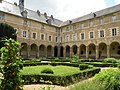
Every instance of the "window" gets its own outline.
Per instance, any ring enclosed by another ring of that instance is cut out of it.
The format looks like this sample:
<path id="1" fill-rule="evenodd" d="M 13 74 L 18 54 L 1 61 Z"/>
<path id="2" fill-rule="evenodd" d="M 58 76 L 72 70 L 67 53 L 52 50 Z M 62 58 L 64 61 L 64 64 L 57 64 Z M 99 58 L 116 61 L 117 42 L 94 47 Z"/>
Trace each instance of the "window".
<path id="1" fill-rule="evenodd" d="M 23 37 L 27 37 L 27 31 L 23 31 L 22 34 Z"/>
<path id="2" fill-rule="evenodd" d="M 94 24 L 91 20 L 90 25 L 91 28 Z"/>
<path id="3" fill-rule="evenodd" d="M 41 40 L 44 40 L 44 34 L 41 34 Z"/>
<path id="4" fill-rule="evenodd" d="M 90 38 L 94 38 L 94 36 L 93 32 L 90 32 Z"/>
<path id="5" fill-rule="evenodd" d="M 69 31 L 69 27 L 66 27 L 66 31 Z"/>
<path id="6" fill-rule="evenodd" d="M 99 24 L 101 24 L 105 23 L 104 22 L 103 18 L 102 20 L 101 18 L 99 22 L 101 23 Z"/>
<path id="7" fill-rule="evenodd" d="M 116 28 L 113 28 L 112 31 L 112 36 L 116 36 L 117 35 L 117 31 Z"/>
<path id="8" fill-rule="evenodd" d="M 23 23 L 24 26 L 27 26 L 28 24 L 27 20 L 24 20 Z"/>
<path id="9" fill-rule="evenodd" d="M 81 28 L 83 29 L 84 28 L 84 24 L 81 24 Z"/>
<path id="10" fill-rule="evenodd" d="M 113 16 L 112 17 L 112 22 L 116 21 L 116 19 L 117 19 L 115 15 Z"/>
<path id="11" fill-rule="evenodd" d="M 36 33 L 33 33 L 33 39 L 36 39 L 37 38 Z"/>
<path id="12" fill-rule="evenodd" d="M 104 37 L 104 30 L 101 30 L 100 33 L 100 37 Z"/>
<path id="13" fill-rule="evenodd" d="M 81 40 L 83 40 L 85 36 L 84 37 L 84 33 L 81 33 Z"/>
<path id="14" fill-rule="evenodd" d="M 73 25 L 73 30 L 77 29 L 76 28 L 76 25 Z"/>
<path id="15" fill-rule="evenodd" d="M 0 14 L 0 20 L 4 20 L 4 14 Z"/>
<path id="16" fill-rule="evenodd" d="M 49 41 L 52 41 L 52 36 L 49 36 Z"/>
<path id="17" fill-rule="evenodd" d="M 66 37 L 66 42 L 70 41 L 70 36 L 68 34 Z"/>
<path id="18" fill-rule="evenodd" d="M 77 40 L 77 35 L 75 34 L 73 34 L 73 41 L 76 40 Z"/>
<path id="19" fill-rule="evenodd" d="M 56 35 L 55 40 L 55 42 L 59 42 L 58 41 L 57 39 L 58 39 Z"/>

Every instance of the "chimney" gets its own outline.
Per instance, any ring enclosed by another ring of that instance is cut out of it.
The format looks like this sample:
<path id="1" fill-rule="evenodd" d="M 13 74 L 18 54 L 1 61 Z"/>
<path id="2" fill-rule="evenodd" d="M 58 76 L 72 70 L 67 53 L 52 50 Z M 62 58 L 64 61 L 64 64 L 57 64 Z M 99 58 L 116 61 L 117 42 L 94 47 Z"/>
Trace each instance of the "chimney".
<path id="1" fill-rule="evenodd" d="M 1 4 L 3 0 L 0 0 L 0 2 Z"/>
<path id="2" fill-rule="evenodd" d="M 38 17 L 39 16 L 41 15 L 39 10 L 37 10 Z"/>
<path id="3" fill-rule="evenodd" d="M 47 20 L 47 13 L 45 11 L 44 15 Z"/>
<path id="4" fill-rule="evenodd" d="M 54 20 L 53 15 L 51 15 L 51 19 Z"/>
<path id="5" fill-rule="evenodd" d="M 14 2 L 14 5 L 17 6 L 17 4 L 18 3 Z"/>
<path id="6" fill-rule="evenodd" d="M 19 0 L 19 7 L 21 12 L 25 11 L 24 10 L 24 0 Z"/>

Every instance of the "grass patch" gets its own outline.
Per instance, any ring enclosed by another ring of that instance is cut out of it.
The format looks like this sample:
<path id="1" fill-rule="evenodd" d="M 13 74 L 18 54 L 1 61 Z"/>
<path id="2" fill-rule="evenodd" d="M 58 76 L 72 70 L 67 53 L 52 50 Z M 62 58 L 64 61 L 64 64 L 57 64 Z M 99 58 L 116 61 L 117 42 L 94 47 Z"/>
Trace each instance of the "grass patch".
<path id="1" fill-rule="evenodd" d="M 53 70 L 54 74 L 54 76 L 60 76 L 65 75 L 63 76 L 68 75 L 78 73 L 80 72 L 79 68 L 66 66 L 55 66 L 55 67 L 48 65 L 44 65 L 40 66 L 36 66 L 24 67 L 23 70 L 21 70 L 20 74 L 23 75 L 41 75 L 42 74 L 41 71 L 46 68 L 49 68 Z"/>

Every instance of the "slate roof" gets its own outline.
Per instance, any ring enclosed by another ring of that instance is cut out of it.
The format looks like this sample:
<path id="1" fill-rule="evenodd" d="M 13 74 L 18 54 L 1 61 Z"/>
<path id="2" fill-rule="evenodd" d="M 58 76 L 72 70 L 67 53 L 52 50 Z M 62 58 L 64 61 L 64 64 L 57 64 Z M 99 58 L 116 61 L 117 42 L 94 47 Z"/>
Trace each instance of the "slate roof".
<path id="1" fill-rule="evenodd" d="M 72 22 L 71 25 L 73 23 L 77 23 L 78 22 L 90 19 L 97 17 L 98 17 L 109 14 L 119 11 L 120 11 L 120 4 L 113 6 L 99 11 L 85 15 L 81 17 L 80 17 L 70 20 L 66 21 L 60 24 L 62 25 L 59 26 L 63 26 L 71 24 L 68 22 L 72 21 L 70 22 Z"/>
<path id="2" fill-rule="evenodd" d="M 10 2 L 2 1 L 2 3 L 0 3 L 0 11 L 11 14 L 16 15 L 22 17 L 23 17 L 21 14 L 19 6 L 17 6 L 14 4 L 8 3 Z M 30 19 L 40 22 L 48 24 L 46 21 L 47 20 L 44 15 L 45 14 L 40 14 L 40 17 L 37 12 L 38 11 L 33 11 L 29 9 L 25 9 L 27 8 L 24 9 L 28 12 L 28 14 L 27 18 Z M 53 18 L 55 19 L 51 20 L 51 25 L 55 26 L 59 26 L 62 22 L 63 21 Z M 47 18 L 50 18 L 48 15 Z"/>
<path id="3" fill-rule="evenodd" d="M 74 19 L 70 20 L 64 22 L 60 20 L 54 18 L 54 20 L 51 20 L 51 25 L 59 27 L 69 25 L 71 22 L 71 24 L 86 20 L 91 19 L 97 17 L 98 17 L 112 13 L 119 11 L 120 11 L 120 3 L 119 5 L 115 5 L 115 6 L 104 9 L 96 12 L 85 15 Z M 0 11 L 15 15 L 22 17 L 23 17 L 21 14 L 19 6 L 17 6 L 8 2 L 4 1 L 3 0 L 1 4 L 0 2 Z M 40 22 L 48 24 L 46 21 L 46 19 L 43 13 L 42 15 L 41 13 L 40 17 L 37 12 L 38 11 L 35 11 L 28 9 L 25 8 L 25 9 L 28 13 L 28 14 L 27 18 L 30 19 Z M 49 16 L 46 17 L 51 18 Z"/>

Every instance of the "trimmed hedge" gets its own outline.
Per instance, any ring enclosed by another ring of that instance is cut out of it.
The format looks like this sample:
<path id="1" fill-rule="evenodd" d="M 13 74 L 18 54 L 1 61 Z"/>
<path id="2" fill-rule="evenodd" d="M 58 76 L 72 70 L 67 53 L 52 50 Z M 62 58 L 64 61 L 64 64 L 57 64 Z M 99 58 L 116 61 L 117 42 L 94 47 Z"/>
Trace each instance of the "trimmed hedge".
<path id="1" fill-rule="evenodd" d="M 80 64 L 79 67 L 80 70 L 84 70 L 88 68 L 88 64 Z"/>
<path id="2" fill-rule="evenodd" d="M 54 66 L 61 65 L 68 66 L 79 67 L 79 64 L 75 63 L 70 63 L 58 62 L 54 62 L 50 63 L 46 62 L 47 63 L 39 62 L 33 62 L 29 63 L 25 63 L 22 65 L 27 66 L 31 66 L 44 65 L 49 65 Z"/>
<path id="3" fill-rule="evenodd" d="M 81 80 L 89 78 L 93 76 L 97 73 L 99 73 L 100 69 L 101 68 L 92 68 L 94 69 L 89 69 L 82 71 L 79 73 L 78 73 L 71 75 L 63 76 L 65 75 L 61 76 L 55 76 L 50 74 L 42 75 L 44 74 L 40 75 L 22 75 L 23 77 L 24 82 L 25 80 L 25 84 L 34 84 L 38 83 L 36 84 L 40 83 L 44 83 L 58 85 L 65 86 L 75 83 L 79 82 Z"/>
<path id="4" fill-rule="evenodd" d="M 117 67 L 118 63 L 109 63 L 97 62 L 83 62 L 86 64 L 92 65 L 96 67 Z"/>
<path id="5" fill-rule="evenodd" d="M 104 62 L 109 63 L 117 63 L 117 59 L 113 58 L 106 58 L 105 57 Z"/>
<path id="6" fill-rule="evenodd" d="M 46 68 L 42 70 L 41 73 L 49 74 L 53 74 L 54 73 L 52 69 L 48 68 Z"/>

